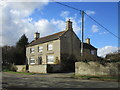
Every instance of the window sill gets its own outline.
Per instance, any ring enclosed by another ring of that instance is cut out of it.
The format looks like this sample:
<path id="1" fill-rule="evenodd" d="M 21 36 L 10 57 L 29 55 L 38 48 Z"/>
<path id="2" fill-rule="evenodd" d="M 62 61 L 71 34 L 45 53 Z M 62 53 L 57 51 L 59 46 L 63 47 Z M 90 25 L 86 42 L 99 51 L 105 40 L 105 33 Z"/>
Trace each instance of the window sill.
<path id="1" fill-rule="evenodd" d="M 54 51 L 47 51 L 47 53 L 54 53 Z"/>

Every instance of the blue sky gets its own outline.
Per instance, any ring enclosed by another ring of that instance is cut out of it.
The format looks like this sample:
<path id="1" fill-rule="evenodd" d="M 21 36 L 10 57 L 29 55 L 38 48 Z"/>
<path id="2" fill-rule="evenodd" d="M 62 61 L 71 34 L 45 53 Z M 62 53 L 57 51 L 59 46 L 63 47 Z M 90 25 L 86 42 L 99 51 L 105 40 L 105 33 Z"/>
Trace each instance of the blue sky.
<path id="1" fill-rule="evenodd" d="M 95 3 L 96 2 L 87 2 L 89 3 L 83 2 L 76 2 L 78 3 L 72 2 L 61 2 L 63 3 L 71 6 L 85 11 L 88 10 L 93 11 L 96 13 L 93 15 L 89 15 L 92 17 L 104 26 L 109 30 L 115 34 L 118 35 L 118 9 L 116 8 L 118 8 L 117 4 L 119 3 L 106 2 L 108 3 L 99 2 Z M 118 42 L 117 38 L 112 35 L 102 28 L 97 24 L 85 15 L 85 37 L 90 37 L 91 39 L 91 43 L 97 47 L 100 48 L 106 45 L 117 46 L 118 46 Z M 80 16 L 79 11 L 74 10 L 64 6 L 62 6 L 56 3 L 52 2 L 51 4 L 50 2 L 47 6 L 46 5 L 42 11 L 41 11 L 37 9 L 36 9 L 32 15 L 29 16 L 32 18 L 34 19 L 32 20 L 38 21 L 40 19 L 44 18 L 48 20 L 50 20 L 54 18 L 55 19 L 60 20 L 58 19 L 62 20 L 66 20 L 64 18 L 60 16 L 60 13 L 63 11 L 68 11 L 69 13 L 68 17 L 74 17 L 74 14 L 77 14 L 77 16 L 76 20 L 81 18 L 81 14 Z M 98 32 L 93 33 L 91 30 L 92 25 L 97 25 L 99 30 Z M 81 33 L 77 34 L 79 37 L 80 39 L 81 37 Z"/>
<path id="2" fill-rule="evenodd" d="M 70 18 L 73 23 L 73 28 L 75 32 L 81 40 L 81 16 L 80 12 L 74 10 L 64 6 L 58 4 L 54 2 L 49 2 L 39 3 L 41 2 L 33 3 L 27 3 L 21 2 L 23 3 L 8 3 L 4 5 L 3 10 L 3 28 L 4 30 L 2 34 L 3 41 L 3 45 L 15 45 L 15 42 L 19 39 L 21 35 L 25 33 L 29 40 L 29 42 L 33 40 L 33 35 L 36 31 L 40 32 L 41 37 L 55 33 L 61 31 L 65 29 L 65 22 Z M 83 10 L 105 27 L 116 35 L 118 35 L 118 3 L 116 2 L 60 2 L 62 3 L 79 9 Z M 112 35 L 102 28 L 97 24 L 85 15 L 85 38 L 89 37 L 91 40 L 91 44 L 97 48 L 99 52 L 98 53 L 102 55 L 108 53 L 112 52 L 116 50 L 117 50 L 118 44 L 118 39 Z"/>

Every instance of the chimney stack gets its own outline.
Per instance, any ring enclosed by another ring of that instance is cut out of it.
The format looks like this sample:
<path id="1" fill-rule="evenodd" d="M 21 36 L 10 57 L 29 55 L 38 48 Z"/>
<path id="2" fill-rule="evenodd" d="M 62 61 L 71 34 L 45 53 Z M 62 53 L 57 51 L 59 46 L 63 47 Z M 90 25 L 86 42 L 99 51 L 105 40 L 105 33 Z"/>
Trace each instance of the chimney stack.
<path id="1" fill-rule="evenodd" d="M 72 25 L 72 21 L 71 23 L 70 18 L 67 22 L 66 20 L 66 30 L 73 30 Z"/>
<path id="2" fill-rule="evenodd" d="M 40 34 L 41 33 L 35 32 L 34 35 L 34 39 L 37 40 L 39 38 Z"/>
<path id="3" fill-rule="evenodd" d="M 86 38 L 86 43 L 89 44 L 90 44 L 90 38 Z"/>

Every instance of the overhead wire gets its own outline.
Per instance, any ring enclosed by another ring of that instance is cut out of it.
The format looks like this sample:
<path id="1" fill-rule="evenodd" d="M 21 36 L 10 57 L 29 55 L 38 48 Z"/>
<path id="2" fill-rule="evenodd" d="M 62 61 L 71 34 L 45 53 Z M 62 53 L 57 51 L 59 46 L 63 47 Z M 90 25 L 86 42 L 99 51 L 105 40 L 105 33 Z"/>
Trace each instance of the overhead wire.
<path id="1" fill-rule="evenodd" d="M 120 39 L 120 37 L 119 37 L 113 33 L 101 24 L 89 15 L 85 12 L 84 12 L 86 15 L 87 16 L 95 22 L 100 26 L 106 30 L 108 32 L 117 38 Z M 59 2 L 53 1 L 56 3 L 67 7 L 75 10 L 79 11 L 81 15 L 81 12 L 84 11 L 77 8 L 70 6 Z"/>

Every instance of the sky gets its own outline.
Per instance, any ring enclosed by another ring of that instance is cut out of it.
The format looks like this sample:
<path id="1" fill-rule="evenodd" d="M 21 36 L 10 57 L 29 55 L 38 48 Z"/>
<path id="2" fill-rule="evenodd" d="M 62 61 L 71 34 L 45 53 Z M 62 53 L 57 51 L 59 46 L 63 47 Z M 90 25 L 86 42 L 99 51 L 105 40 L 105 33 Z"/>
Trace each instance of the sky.
<path id="1" fill-rule="evenodd" d="M 65 30 L 66 25 L 66 21 L 70 18 L 73 23 L 73 30 L 81 40 L 81 16 L 80 12 L 61 5 L 54 2 L 48 2 L 48 0 L 43 0 L 47 2 L 2 2 L 0 8 L 2 8 L 0 16 L 0 18 L 2 22 L 0 22 L 0 26 L 2 29 L 0 32 L 0 42 L 0 46 L 9 45 L 15 45 L 15 44 L 23 34 L 25 34 L 30 42 L 34 39 L 34 32 L 38 32 L 40 33 L 40 37 L 42 37 L 55 33 Z M 116 35 L 118 35 L 118 3 L 116 2 L 61 2 L 61 3 L 83 10 L 110 31 Z M 112 35 L 89 18 L 85 15 L 84 20 L 85 18 L 84 25 L 85 23 L 84 30 L 85 28 L 84 34 L 85 38 L 90 38 L 91 42 L 91 44 L 97 48 L 98 48 L 98 56 L 100 56 L 104 57 L 106 54 L 111 53 L 117 50 L 118 48 L 118 39 Z"/>

